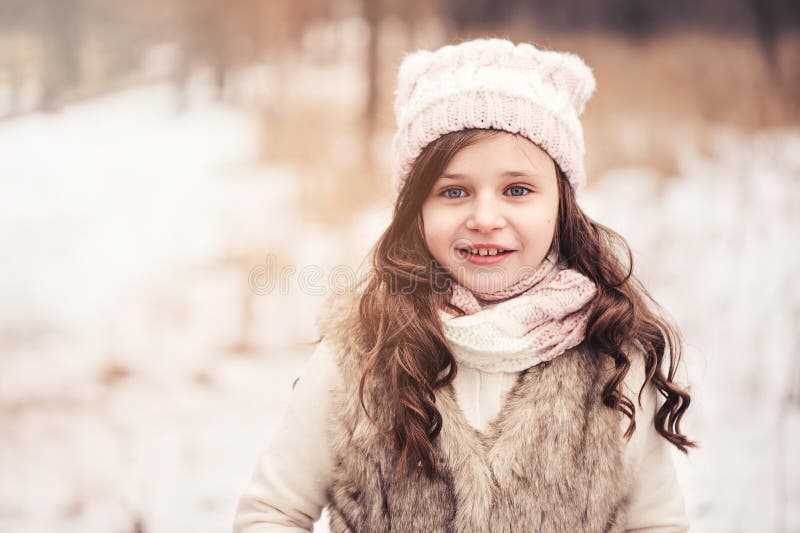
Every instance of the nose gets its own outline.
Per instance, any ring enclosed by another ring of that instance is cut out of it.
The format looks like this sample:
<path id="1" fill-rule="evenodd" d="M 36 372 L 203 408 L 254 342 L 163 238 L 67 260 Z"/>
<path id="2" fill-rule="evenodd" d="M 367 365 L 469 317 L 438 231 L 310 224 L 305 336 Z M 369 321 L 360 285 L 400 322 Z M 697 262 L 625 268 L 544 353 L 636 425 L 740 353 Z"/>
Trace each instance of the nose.
<path id="1" fill-rule="evenodd" d="M 492 199 L 485 197 L 474 202 L 473 207 L 467 218 L 466 226 L 468 229 L 483 232 L 490 232 L 497 229 L 503 229 L 506 225 L 506 221 L 501 211 Z"/>

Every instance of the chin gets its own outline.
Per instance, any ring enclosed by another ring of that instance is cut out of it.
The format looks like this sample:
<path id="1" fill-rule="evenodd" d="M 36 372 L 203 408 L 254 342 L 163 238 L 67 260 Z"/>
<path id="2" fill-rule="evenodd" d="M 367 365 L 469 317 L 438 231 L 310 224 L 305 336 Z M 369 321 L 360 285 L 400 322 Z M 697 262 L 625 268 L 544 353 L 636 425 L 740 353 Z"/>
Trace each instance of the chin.
<path id="1" fill-rule="evenodd" d="M 472 290 L 476 290 L 480 292 L 495 292 L 504 289 L 510 285 L 508 275 L 498 273 L 498 275 L 490 277 L 492 279 L 485 279 L 480 283 L 474 284 L 465 285 Z"/>

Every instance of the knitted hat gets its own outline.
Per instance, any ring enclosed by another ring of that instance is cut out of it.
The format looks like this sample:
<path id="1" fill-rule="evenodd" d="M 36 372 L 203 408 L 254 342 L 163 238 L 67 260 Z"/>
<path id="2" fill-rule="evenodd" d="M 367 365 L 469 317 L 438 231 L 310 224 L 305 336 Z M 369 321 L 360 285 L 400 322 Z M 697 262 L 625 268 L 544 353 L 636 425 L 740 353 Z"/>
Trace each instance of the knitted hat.
<path id="1" fill-rule="evenodd" d="M 399 68 L 394 107 L 398 128 L 393 139 L 393 182 L 397 193 L 402 189 L 413 161 L 430 142 L 447 133 L 470 128 L 500 129 L 525 136 L 544 150 L 558 163 L 577 195 L 585 183 L 584 158 L 585 150 L 582 126 L 578 118 L 595 89 L 595 79 L 590 68 L 577 55 L 537 49 L 528 43 L 514 44 L 507 39 L 473 39 L 456 45 L 447 45 L 434 51 L 420 50 L 406 55 Z"/>

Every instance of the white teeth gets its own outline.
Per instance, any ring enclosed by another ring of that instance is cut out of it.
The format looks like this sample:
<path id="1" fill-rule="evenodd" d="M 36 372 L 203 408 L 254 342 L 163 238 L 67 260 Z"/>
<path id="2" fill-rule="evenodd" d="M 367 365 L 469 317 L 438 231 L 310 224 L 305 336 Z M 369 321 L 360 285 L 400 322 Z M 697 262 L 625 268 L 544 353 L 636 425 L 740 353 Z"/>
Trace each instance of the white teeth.
<path id="1" fill-rule="evenodd" d="M 465 252 L 475 255 L 479 255 L 483 256 L 490 255 L 496 255 L 502 252 L 495 248 L 481 248 L 479 249 L 466 249 Z"/>

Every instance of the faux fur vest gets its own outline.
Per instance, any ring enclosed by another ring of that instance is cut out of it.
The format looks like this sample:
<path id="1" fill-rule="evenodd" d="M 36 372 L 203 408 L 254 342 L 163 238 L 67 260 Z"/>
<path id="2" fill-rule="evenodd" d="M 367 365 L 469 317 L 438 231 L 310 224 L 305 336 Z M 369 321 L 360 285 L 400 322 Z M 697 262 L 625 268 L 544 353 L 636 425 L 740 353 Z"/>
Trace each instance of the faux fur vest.
<path id="1" fill-rule="evenodd" d="M 334 394 L 329 425 L 336 459 L 328 492 L 331 532 L 474 532 L 623 532 L 631 475 L 626 471 L 620 413 L 602 404 L 600 394 L 612 368 L 602 368 L 581 344 L 558 357 L 523 371 L 507 396 L 501 410 L 482 433 L 470 425 L 457 403 L 452 385 L 435 390 L 435 402 L 443 418 L 443 428 L 434 442 L 438 475 L 430 481 L 420 469 L 398 482 L 391 475 L 397 461 L 390 435 L 382 435 L 363 413 L 358 392 L 364 355 L 356 348 L 346 310 L 334 311 L 338 318 L 322 324 L 322 333 L 334 343 L 343 381 Z M 365 405 L 382 427 L 388 427 L 389 413 L 386 388 L 377 384 L 371 372 L 365 383 Z"/>

